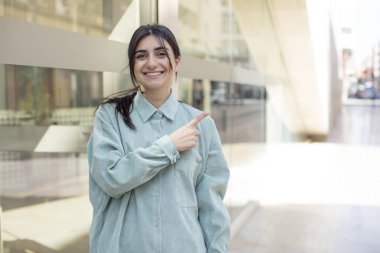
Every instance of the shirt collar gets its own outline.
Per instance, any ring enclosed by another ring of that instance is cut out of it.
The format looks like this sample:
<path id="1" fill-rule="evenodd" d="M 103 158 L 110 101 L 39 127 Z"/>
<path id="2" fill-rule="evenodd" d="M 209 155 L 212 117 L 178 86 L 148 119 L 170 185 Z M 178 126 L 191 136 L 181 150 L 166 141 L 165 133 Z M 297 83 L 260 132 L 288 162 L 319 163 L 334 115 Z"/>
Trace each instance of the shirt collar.
<path id="1" fill-rule="evenodd" d="M 149 101 L 147 101 L 143 95 L 139 89 L 134 99 L 134 106 L 142 119 L 144 123 L 149 120 L 152 115 L 159 111 L 167 118 L 171 120 L 174 120 L 178 107 L 178 102 L 176 98 L 176 97 L 172 91 L 171 92 L 167 100 L 158 109 L 153 106 Z"/>

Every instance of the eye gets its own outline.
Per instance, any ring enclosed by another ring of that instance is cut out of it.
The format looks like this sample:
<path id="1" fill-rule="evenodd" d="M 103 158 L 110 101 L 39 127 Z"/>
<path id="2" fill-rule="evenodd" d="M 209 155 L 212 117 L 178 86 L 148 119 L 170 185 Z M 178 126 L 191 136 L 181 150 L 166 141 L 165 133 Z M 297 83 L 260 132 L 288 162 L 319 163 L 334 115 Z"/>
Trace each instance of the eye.
<path id="1" fill-rule="evenodd" d="M 143 60 L 148 56 L 144 53 L 138 53 L 135 55 L 135 59 L 138 60 Z"/>
<path id="2" fill-rule="evenodd" d="M 167 56 L 164 50 L 160 50 L 156 52 L 156 56 L 159 58 L 166 58 Z"/>

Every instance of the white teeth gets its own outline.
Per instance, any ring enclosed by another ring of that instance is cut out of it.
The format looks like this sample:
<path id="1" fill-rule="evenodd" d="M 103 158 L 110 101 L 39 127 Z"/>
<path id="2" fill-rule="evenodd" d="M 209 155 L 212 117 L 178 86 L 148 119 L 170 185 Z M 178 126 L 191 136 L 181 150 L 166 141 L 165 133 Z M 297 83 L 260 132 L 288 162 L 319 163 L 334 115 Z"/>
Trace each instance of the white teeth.
<path id="1" fill-rule="evenodd" d="M 160 72 L 148 72 L 150 73 L 146 73 L 146 75 L 151 76 L 156 76 L 162 73 Z"/>

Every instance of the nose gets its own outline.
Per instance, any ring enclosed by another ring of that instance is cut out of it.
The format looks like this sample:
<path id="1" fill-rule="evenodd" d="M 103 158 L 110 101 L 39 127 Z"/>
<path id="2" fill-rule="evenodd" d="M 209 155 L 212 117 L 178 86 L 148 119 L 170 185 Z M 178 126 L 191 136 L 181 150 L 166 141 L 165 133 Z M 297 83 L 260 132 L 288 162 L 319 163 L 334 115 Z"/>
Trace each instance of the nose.
<path id="1" fill-rule="evenodd" d="M 156 59 L 154 55 L 150 55 L 149 54 L 148 59 L 146 64 L 148 68 L 154 68 L 157 64 L 157 63 Z"/>

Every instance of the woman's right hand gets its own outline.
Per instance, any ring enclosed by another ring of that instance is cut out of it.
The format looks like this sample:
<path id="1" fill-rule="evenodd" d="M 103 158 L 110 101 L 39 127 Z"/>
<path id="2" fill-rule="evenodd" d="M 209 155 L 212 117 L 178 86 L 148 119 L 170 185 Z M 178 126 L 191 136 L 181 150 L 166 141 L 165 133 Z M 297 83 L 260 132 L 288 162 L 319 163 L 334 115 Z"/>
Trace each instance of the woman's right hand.
<path id="1" fill-rule="evenodd" d="M 175 145 L 176 148 L 179 152 L 188 150 L 192 148 L 197 146 L 198 142 L 199 130 L 196 129 L 197 124 L 211 113 L 203 112 L 187 124 L 182 127 L 179 128 L 170 134 L 169 136 Z"/>

